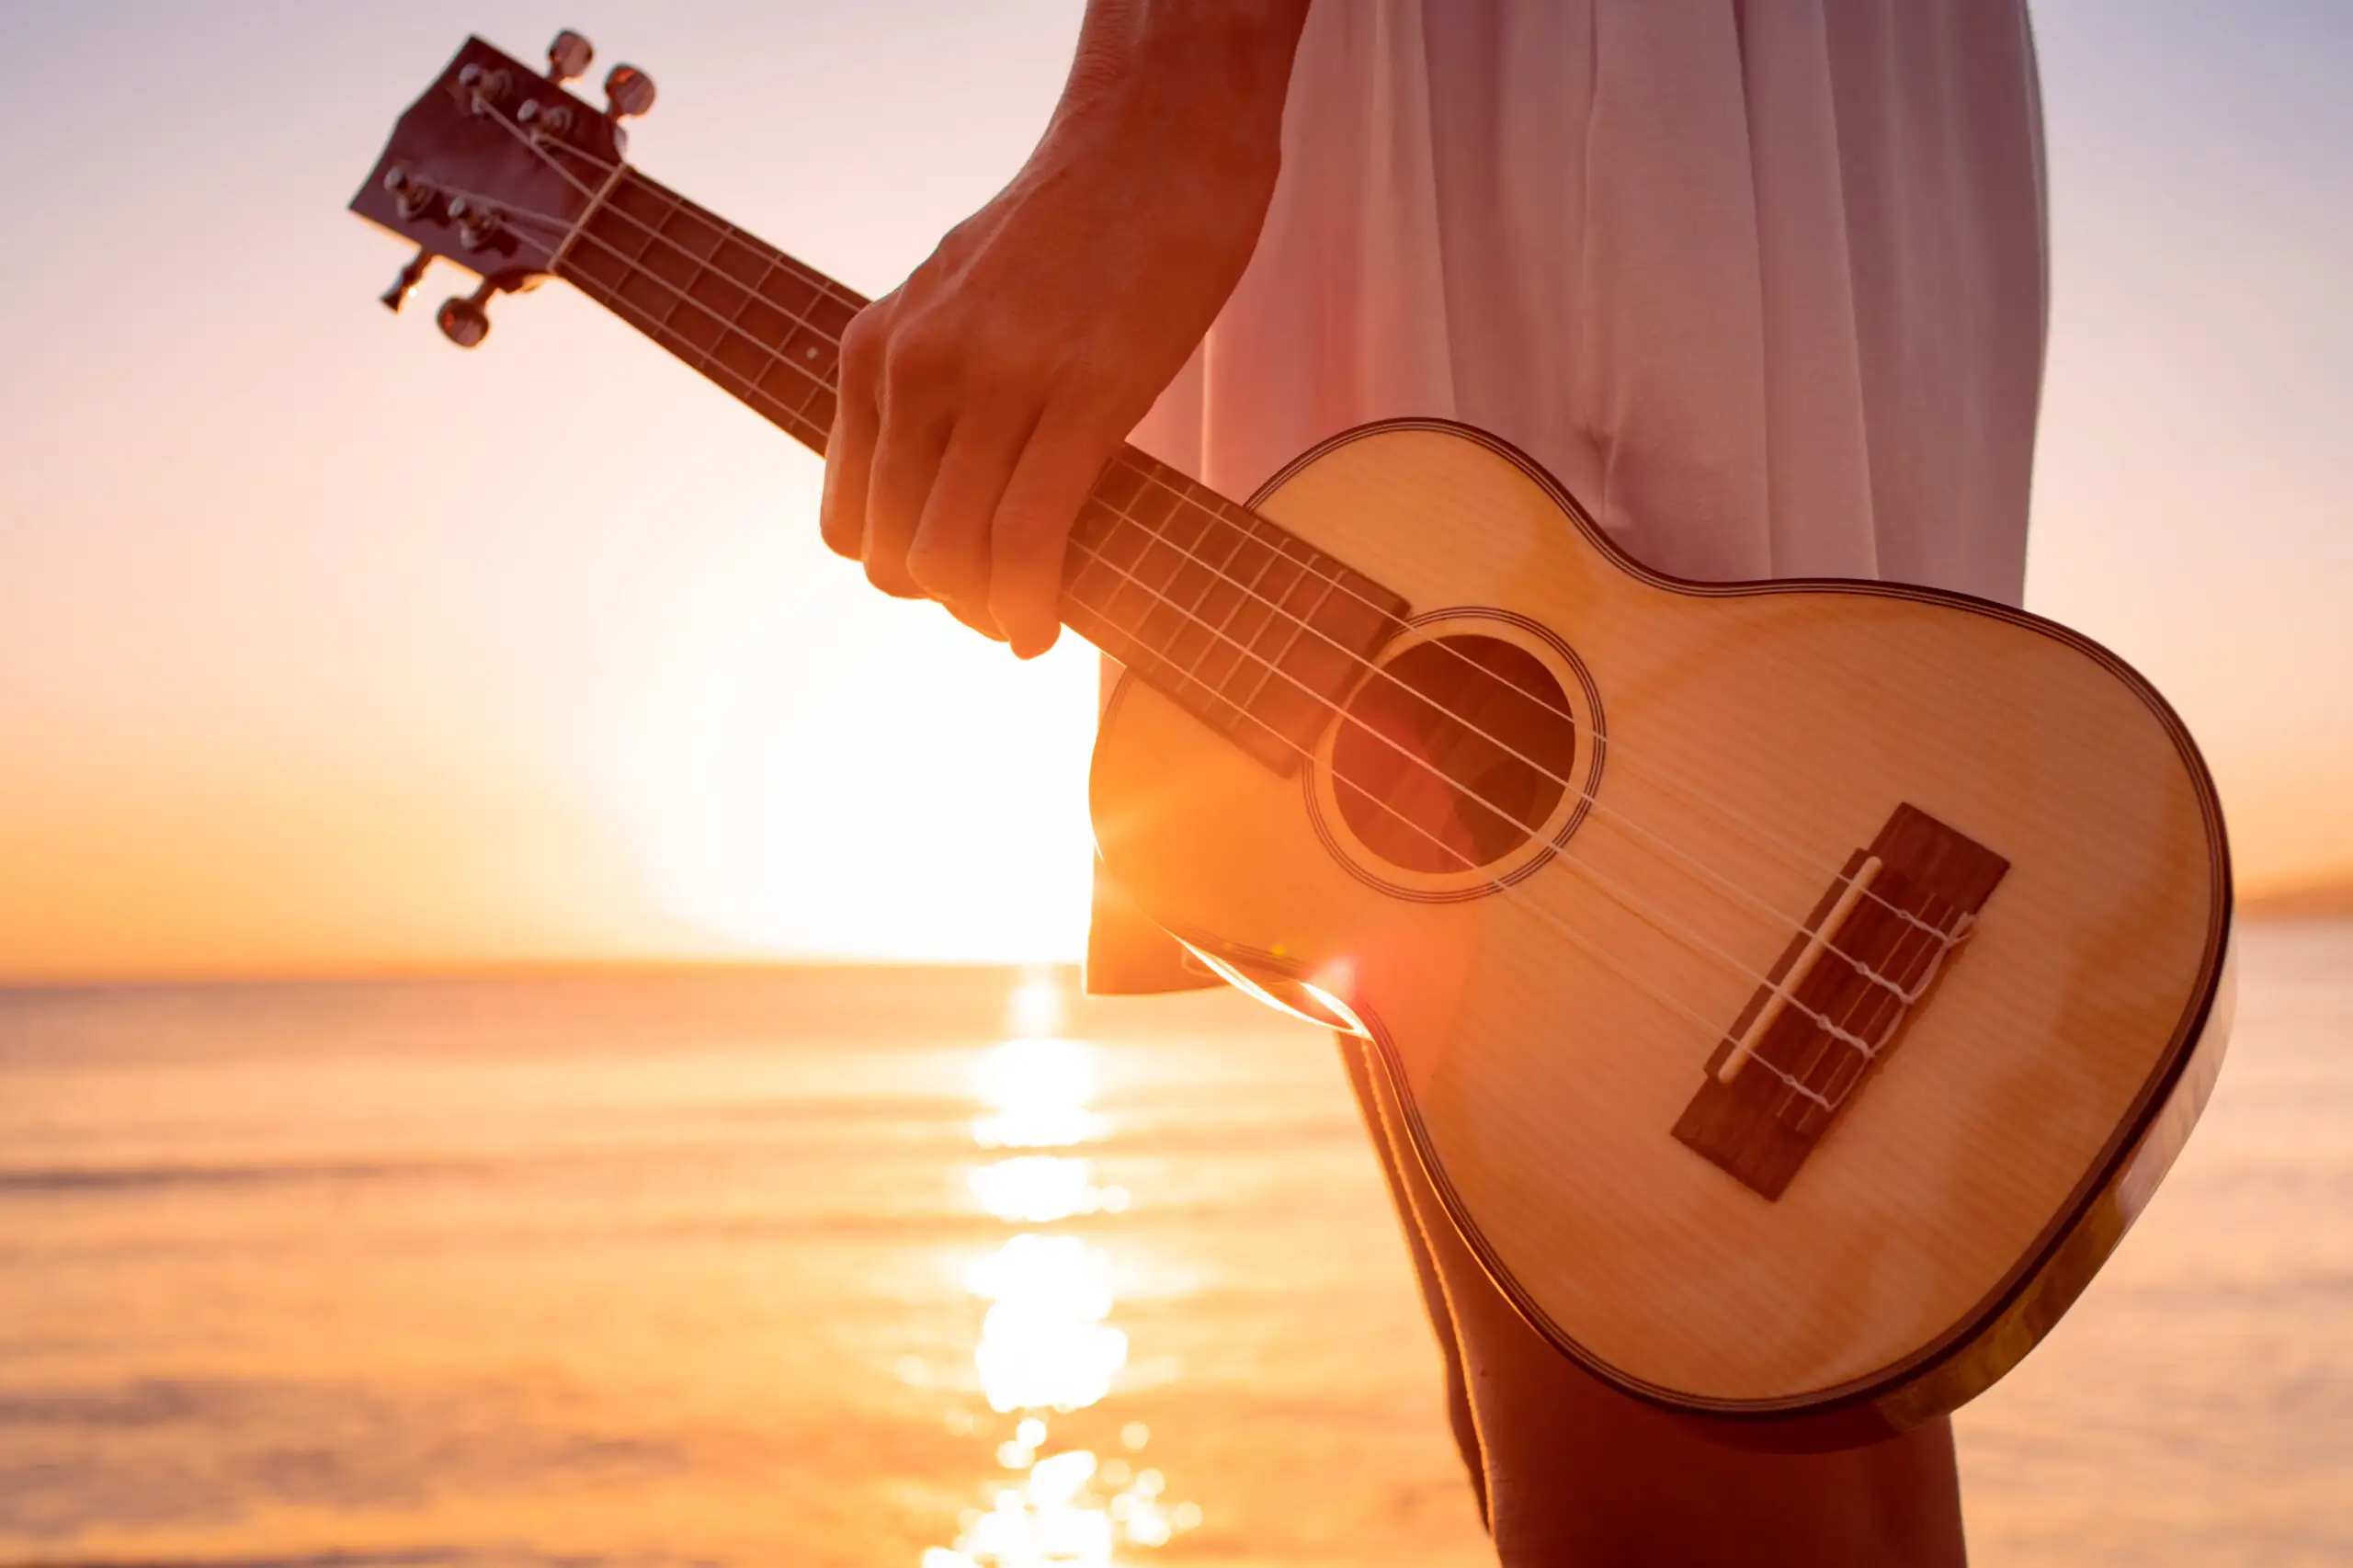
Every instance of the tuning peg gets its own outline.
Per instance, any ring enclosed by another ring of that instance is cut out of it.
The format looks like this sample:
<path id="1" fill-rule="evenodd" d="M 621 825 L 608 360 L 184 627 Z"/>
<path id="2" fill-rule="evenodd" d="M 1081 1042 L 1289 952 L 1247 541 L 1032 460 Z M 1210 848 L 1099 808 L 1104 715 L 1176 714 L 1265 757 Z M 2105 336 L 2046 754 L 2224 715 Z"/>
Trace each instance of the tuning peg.
<path id="1" fill-rule="evenodd" d="M 495 239 L 504 224 L 504 216 L 497 208 L 478 197 L 460 197 L 451 199 L 448 210 L 449 218 L 458 224 L 460 246 L 467 251 L 480 250 Z"/>
<path id="2" fill-rule="evenodd" d="M 503 102 L 513 92 L 513 75 L 503 67 L 487 70 L 476 62 L 464 66 L 459 74 L 459 83 L 473 95 L 478 113 L 483 104 L 494 106 Z"/>
<path id="3" fill-rule="evenodd" d="M 379 296 L 381 301 L 391 312 L 399 313 L 420 282 L 434 257 L 429 248 L 420 247 L 412 258 L 404 266 L 392 285 Z"/>
<path id="4" fill-rule="evenodd" d="M 559 84 L 579 78 L 585 73 L 594 58 L 594 48 L 586 38 L 576 31 L 566 29 L 558 33 L 549 47 L 547 79 Z"/>
<path id="5" fill-rule="evenodd" d="M 655 84 L 648 74 L 637 67 L 624 63 L 616 65 L 608 74 L 604 84 L 607 98 L 606 114 L 612 119 L 643 116 L 654 105 L 656 95 Z"/>
<path id="6" fill-rule="evenodd" d="M 561 139 L 570 136 L 574 121 L 574 108 L 566 102 L 542 103 L 533 99 L 523 104 L 517 113 L 517 120 L 536 138 L 552 136 Z"/>
<path id="7" fill-rule="evenodd" d="M 402 268 L 393 284 L 380 296 L 380 301 L 391 312 L 398 313 L 419 283 L 434 257 L 434 254 L 427 248 L 420 247 L 414 256 Z"/>
<path id="8" fill-rule="evenodd" d="M 403 164 L 395 164 L 387 169 L 382 181 L 383 188 L 394 197 L 399 215 L 404 220 L 415 220 L 429 210 L 439 196 L 432 182 L 414 174 Z"/>
<path id="9" fill-rule="evenodd" d="M 469 349 L 478 347 L 489 334 L 491 324 L 486 308 L 487 300 L 498 290 L 494 283 L 484 280 L 472 296 L 463 298 L 453 296 L 444 301 L 436 314 L 437 324 L 445 337 L 459 347 Z"/>

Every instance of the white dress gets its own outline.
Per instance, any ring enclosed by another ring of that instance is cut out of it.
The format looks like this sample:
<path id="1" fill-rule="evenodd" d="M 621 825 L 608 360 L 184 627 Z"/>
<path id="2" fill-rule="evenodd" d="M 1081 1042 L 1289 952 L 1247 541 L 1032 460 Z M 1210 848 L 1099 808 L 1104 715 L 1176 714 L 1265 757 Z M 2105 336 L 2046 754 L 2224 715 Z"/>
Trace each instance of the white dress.
<path id="1" fill-rule="evenodd" d="M 1447 415 L 1500 434 L 1549 469 L 1631 553 L 1665 572 L 1708 580 L 1839 575 L 1927 583 L 2014 604 L 2022 593 L 2029 482 L 2046 326 L 2047 256 L 2040 100 L 2024 0 L 1318 0 L 1306 25 L 1286 103 L 1282 171 L 1253 262 L 1198 351 L 1134 435 L 1138 445 L 1237 499 L 1315 442 L 1365 421 L 1415 415 Z M 1099 901 L 1088 983 L 1098 989 L 1157 988 L 1173 981 L 1168 954 L 1113 898 Z"/>

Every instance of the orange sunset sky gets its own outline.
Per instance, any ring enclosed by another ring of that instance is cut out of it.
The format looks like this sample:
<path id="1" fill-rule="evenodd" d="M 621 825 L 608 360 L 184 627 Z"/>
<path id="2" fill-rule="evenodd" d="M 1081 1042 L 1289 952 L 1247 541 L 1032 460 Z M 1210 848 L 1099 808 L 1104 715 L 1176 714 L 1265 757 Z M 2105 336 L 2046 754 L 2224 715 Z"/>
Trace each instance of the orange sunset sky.
<path id="1" fill-rule="evenodd" d="M 881 601 L 815 540 L 816 460 L 563 288 L 498 302 L 491 342 L 461 356 L 428 320 L 459 275 L 438 269 L 398 321 L 373 302 L 406 253 L 342 210 L 395 119 L 472 29 L 529 59 L 562 24 L 655 75 L 663 98 L 631 149 L 646 169 L 870 293 L 887 289 L 1015 169 L 1050 110 L 1077 19 L 1076 3 L 587 5 L 0 6 L 13 108 L 0 174 L 12 208 L 0 296 L 0 980 L 335 972 L 484 963 L 810 955 L 1028 960 L 1075 956 L 1083 930 L 1093 665 L 1075 645 L 1025 668 L 928 608 Z M 2035 6 L 2050 125 L 2054 302 L 2028 604 L 2109 642 L 2170 695 L 2206 749 L 2224 791 L 2244 887 L 2277 887 L 2353 869 L 2353 12 L 2339 5 L 2048 4 Z"/>

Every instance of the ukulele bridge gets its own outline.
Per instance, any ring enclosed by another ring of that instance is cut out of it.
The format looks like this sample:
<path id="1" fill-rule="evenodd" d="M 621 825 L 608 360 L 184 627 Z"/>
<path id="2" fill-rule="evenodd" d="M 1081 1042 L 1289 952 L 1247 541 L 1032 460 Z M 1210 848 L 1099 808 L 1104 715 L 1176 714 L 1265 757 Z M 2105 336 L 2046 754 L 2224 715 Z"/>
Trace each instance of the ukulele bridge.
<path id="1" fill-rule="evenodd" d="M 1673 1128 L 1673 1135 L 1767 1199 L 1777 1199 L 1877 1065 L 1893 1051 L 1973 929 L 1979 912 L 2009 867 L 2006 859 L 1908 803 L 1898 806 L 1870 847 L 1854 851 L 1709 1059 L 1702 1085 Z"/>

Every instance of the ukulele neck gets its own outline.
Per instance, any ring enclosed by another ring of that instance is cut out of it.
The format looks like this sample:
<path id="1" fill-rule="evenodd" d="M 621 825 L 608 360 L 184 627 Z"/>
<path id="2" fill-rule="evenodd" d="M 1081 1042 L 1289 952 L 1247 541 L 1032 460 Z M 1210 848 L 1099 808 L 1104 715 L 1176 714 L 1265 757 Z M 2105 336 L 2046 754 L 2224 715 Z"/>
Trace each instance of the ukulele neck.
<path id="1" fill-rule="evenodd" d="M 1279 772 L 1296 768 L 1408 611 L 1405 600 L 1263 517 L 1198 484 L 1132 446 L 1123 446 L 1108 464 L 1076 520 L 1065 560 L 1063 623 Z M 866 299 L 629 167 L 620 168 L 556 254 L 551 269 L 822 457 L 835 413 L 841 335 Z"/>

